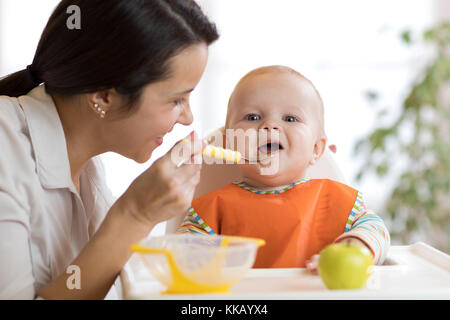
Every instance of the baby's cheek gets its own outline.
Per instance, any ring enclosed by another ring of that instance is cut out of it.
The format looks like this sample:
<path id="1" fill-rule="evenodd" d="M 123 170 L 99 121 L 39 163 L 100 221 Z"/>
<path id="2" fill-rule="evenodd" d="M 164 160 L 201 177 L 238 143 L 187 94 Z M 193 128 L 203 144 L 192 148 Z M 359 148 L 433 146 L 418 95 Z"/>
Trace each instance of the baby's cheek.
<path id="1" fill-rule="evenodd" d="M 256 158 L 258 146 L 256 131 L 252 130 L 247 130 L 240 128 L 234 128 L 232 129 L 230 128 L 226 130 L 227 138 L 227 143 L 226 148 L 239 151 L 246 159 L 252 159 Z"/>

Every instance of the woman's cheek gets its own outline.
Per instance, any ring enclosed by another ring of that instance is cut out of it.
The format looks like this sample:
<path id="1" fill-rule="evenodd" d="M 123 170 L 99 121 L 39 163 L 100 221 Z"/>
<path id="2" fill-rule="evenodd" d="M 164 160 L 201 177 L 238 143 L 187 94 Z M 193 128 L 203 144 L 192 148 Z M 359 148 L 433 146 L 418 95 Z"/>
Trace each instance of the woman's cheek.
<path id="1" fill-rule="evenodd" d="M 154 129 L 156 131 L 161 134 L 161 133 L 165 133 L 164 134 L 168 132 L 172 129 L 176 122 L 178 118 L 180 113 L 178 110 L 172 109 L 171 111 L 158 114 L 153 116 L 152 123 L 155 124 Z M 157 125 L 155 123 L 155 119 L 159 121 Z"/>
<path id="2" fill-rule="evenodd" d="M 180 117 L 180 116 L 182 112 L 182 108 L 178 107 L 175 107 L 167 118 L 167 119 L 171 119 L 170 120 L 169 130 L 175 125 Z"/>

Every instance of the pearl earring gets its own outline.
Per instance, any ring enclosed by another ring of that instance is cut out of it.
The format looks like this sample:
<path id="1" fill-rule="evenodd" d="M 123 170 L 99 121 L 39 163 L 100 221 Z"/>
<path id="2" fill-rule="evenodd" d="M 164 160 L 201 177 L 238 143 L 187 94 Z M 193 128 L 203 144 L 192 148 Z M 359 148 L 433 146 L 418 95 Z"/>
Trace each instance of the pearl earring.
<path id="1" fill-rule="evenodd" d="M 100 107 L 98 103 L 96 103 L 95 102 L 94 107 L 100 114 L 100 117 L 103 118 L 104 118 L 106 113 L 103 109 L 104 108 Z"/>

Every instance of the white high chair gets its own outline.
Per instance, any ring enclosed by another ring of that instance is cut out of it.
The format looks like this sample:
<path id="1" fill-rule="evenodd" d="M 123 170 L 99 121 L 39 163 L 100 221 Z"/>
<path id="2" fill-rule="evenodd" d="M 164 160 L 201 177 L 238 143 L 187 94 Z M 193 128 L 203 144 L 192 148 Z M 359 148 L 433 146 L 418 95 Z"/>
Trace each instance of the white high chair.
<path id="1" fill-rule="evenodd" d="M 232 164 L 203 164 L 201 171 L 201 179 L 195 190 L 194 198 L 210 192 L 241 178 L 240 172 L 237 166 Z M 306 176 L 312 179 L 329 179 L 341 182 L 346 183 L 345 177 L 340 169 L 331 152 L 326 148 L 325 152 L 317 163 L 313 166 L 308 168 Z M 174 233 L 181 224 L 185 216 L 179 216 L 167 221 L 166 226 L 166 233 Z M 223 132 L 224 128 L 223 127 L 214 131 L 204 139 L 210 144 L 214 144 L 214 141 L 210 138 L 216 137 Z"/>

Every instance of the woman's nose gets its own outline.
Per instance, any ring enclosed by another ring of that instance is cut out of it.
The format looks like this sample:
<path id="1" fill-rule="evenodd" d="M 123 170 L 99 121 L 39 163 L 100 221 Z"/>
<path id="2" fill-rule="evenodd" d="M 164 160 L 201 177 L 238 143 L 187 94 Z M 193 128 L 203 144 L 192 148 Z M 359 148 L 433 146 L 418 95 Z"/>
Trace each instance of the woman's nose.
<path id="1" fill-rule="evenodd" d="M 187 126 L 193 123 L 193 115 L 191 111 L 190 106 L 187 104 L 183 109 L 183 110 L 179 117 L 177 122 L 183 125 Z"/>

